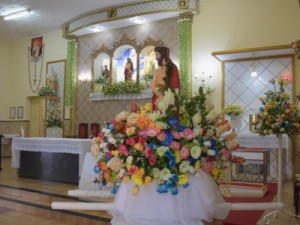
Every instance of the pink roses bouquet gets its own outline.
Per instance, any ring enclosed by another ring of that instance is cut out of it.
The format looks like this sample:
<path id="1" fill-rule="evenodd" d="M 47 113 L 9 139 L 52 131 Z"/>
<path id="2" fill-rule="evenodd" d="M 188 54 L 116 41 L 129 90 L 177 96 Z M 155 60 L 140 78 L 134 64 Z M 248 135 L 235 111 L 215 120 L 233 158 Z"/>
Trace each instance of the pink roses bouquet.
<path id="1" fill-rule="evenodd" d="M 99 189 L 109 188 L 114 193 L 116 193 L 121 182 L 126 182 L 131 180 L 135 185 L 132 191 L 133 194 L 137 194 L 141 185 L 150 185 L 154 180 L 158 183 L 157 192 L 162 193 L 170 192 L 174 195 L 178 193 L 178 187 L 181 186 L 185 188 L 189 186 L 189 174 L 197 175 L 199 170 L 201 169 L 210 174 L 215 179 L 221 179 L 224 175 L 223 170 L 228 167 L 228 162 L 232 159 L 231 155 L 231 151 L 237 148 L 239 144 L 234 140 L 237 134 L 231 130 L 230 124 L 225 120 L 221 118 L 220 114 L 213 113 L 213 107 L 209 102 L 209 97 L 212 92 L 209 88 L 200 87 L 198 96 L 187 98 L 178 95 L 173 91 L 169 89 L 164 92 L 163 100 L 158 105 L 160 111 L 152 112 L 152 105 L 149 103 L 140 107 L 138 112 L 122 112 L 110 123 L 106 124 L 96 140 L 97 146 L 100 150 L 100 158 L 94 169 L 97 175 L 96 181 L 99 185 Z"/>

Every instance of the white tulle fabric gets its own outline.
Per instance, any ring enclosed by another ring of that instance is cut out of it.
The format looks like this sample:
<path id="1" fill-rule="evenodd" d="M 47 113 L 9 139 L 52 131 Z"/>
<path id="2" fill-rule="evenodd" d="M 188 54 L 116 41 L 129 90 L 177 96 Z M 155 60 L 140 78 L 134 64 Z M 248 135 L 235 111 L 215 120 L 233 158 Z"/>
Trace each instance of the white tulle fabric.
<path id="1" fill-rule="evenodd" d="M 115 207 L 116 209 L 110 212 L 113 216 L 112 223 L 114 225 L 204 225 L 203 221 L 211 222 L 214 219 L 225 219 L 229 212 L 229 204 L 226 203 L 219 192 L 215 183 L 210 176 L 201 170 L 199 177 L 190 175 L 189 180 L 190 186 L 186 188 L 180 187 L 178 195 L 173 195 L 170 193 L 161 194 L 156 192 L 157 184 L 154 183 L 148 186 L 141 186 L 138 195 L 131 195 L 134 184 L 132 182 L 122 183 L 115 198 Z"/>

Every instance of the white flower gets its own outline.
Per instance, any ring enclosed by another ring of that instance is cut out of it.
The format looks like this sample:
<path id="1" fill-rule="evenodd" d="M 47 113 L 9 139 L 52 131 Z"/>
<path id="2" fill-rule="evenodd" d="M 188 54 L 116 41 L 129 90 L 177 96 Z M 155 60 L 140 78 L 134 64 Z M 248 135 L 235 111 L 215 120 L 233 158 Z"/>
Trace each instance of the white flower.
<path id="1" fill-rule="evenodd" d="M 179 171 L 182 173 L 184 173 L 188 172 L 190 168 L 189 169 L 190 165 L 188 160 L 185 160 L 181 162 L 179 167 Z"/>
<path id="2" fill-rule="evenodd" d="M 216 151 L 211 149 L 208 149 L 207 151 L 207 155 L 212 156 L 214 156 L 216 153 Z"/>
<path id="3" fill-rule="evenodd" d="M 200 112 L 198 112 L 198 113 L 194 115 L 192 119 L 193 123 L 194 126 L 198 126 L 196 125 L 200 124 L 202 118 Z"/>
<path id="4" fill-rule="evenodd" d="M 168 107 L 168 106 L 164 100 L 160 100 L 162 101 L 159 101 L 157 106 L 160 111 L 164 114 L 165 114 L 166 110 Z"/>
<path id="5" fill-rule="evenodd" d="M 193 146 L 190 151 L 191 152 L 191 156 L 195 159 L 199 158 L 201 154 L 201 150 L 200 146 Z"/>
<path id="6" fill-rule="evenodd" d="M 154 111 L 156 112 L 148 113 L 147 112 L 147 116 L 150 120 L 154 121 L 158 121 L 156 120 L 162 117 L 162 114 L 158 111 Z"/>
<path id="7" fill-rule="evenodd" d="M 165 168 L 161 170 L 159 174 L 159 178 L 166 181 L 167 180 L 171 177 L 171 173 L 169 169 L 167 168 Z"/>
<path id="8" fill-rule="evenodd" d="M 122 112 L 118 114 L 115 118 L 117 122 L 119 122 L 125 120 L 129 114 L 130 113 L 126 111 L 122 111 Z"/>
<path id="9" fill-rule="evenodd" d="M 131 156 L 127 157 L 126 162 L 126 163 L 131 164 L 132 164 L 133 158 L 134 157 Z"/>
<path id="10" fill-rule="evenodd" d="M 123 177 L 125 173 L 125 170 L 126 169 L 122 168 L 119 173 L 118 175 L 119 177 Z"/>
<path id="11" fill-rule="evenodd" d="M 167 129 L 169 127 L 167 123 L 161 122 L 156 122 L 156 125 L 162 129 Z"/>
<path id="12" fill-rule="evenodd" d="M 196 126 L 195 128 L 194 126 L 193 132 L 195 136 L 196 137 L 202 134 L 203 130 L 200 126 Z"/>
<path id="13" fill-rule="evenodd" d="M 111 134 L 111 133 L 110 129 L 104 128 L 103 127 L 102 131 L 105 135 L 106 136 L 110 134 Z"/>
<path id="14" fill-rule="evenodd" d="M 164 93 L 165 95 L 163 99 L 164 103 L 165 101 L 168 106 L 170 105 L 174 105 L 175 104 L 175 100 L 174 93 L 170 90 L 172 89 L 169 89 Z"/>
<path id="15" fill-rule="evenodd" d="M 211 147 L 211 142 L 209 141 L 204 141 L 203 145 L 206 147 Z"/>
<path id="16" fill-rule="evenodd" d="M 115 138 L 111 137 L 108 139 L 108 142 L 112 144 L 116 144 L 116 142 L 117 142 Z"/>

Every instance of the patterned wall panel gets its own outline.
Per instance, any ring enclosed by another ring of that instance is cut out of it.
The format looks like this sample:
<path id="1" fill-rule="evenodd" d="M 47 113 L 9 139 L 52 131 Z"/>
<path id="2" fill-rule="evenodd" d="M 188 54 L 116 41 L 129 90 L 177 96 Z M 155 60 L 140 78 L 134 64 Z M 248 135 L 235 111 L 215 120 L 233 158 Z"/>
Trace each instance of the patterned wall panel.
<path id="1" fill-rule="evenodd" d="M 273 90 L 273 85 L 268 82 L 272 79 L 277 79 L 286 76 L 290 78 L 292 77 L 292 57 L 286 57 L 284 58 L 276 58 L 259 60 L 255 61 L 257 74 L 257 77 L 251 77 L 251 65 L 254 61 L 246 61 L 225 63 L 225 71 L 224 102 L 225 106 L 232 104 L 238 104 L 244 108 L 244 112 L 241 116 L 241 126 L 239 129 L 239 134 L 252 134 L 249 130 L 249 114 L 255 114 L 261 106 L 261 102 L 259 101 L 259 97 L 265 97 L 264 93 L 265 93 L 269 90 Z M 277 179 L 277 149 L 270 149 L 269 154 L 270 165 L 269 170 L 271 181 Z M 284 151 L 283 157 L 284 175 L 291 176 L 292 174 L 291 148 Z M 292 93 L 292 82 L 290 82 L 286 89 L 287 93 L 291 95 Z M 276 87 L 278 91 L 278 85 Z"/>
<path id="2" fill-rule="evenodd" d="M 178 37 L 177 18 L 163 21 L 130 27 L 111 31 L 99 33 L 94 35 L 81 37 L 78 40 L 77 78 L 83 75 L 91 76 L 92 60 L 91 56 L 94 51 L 99 49 L 102 44 L 112 49 L 114 42 L 118 42 L 124 34 L 130 39 L 136 39 L 137 44 L 143 43 L 146 38 L 149 37 L 155 40 L 161 40 L 170 50 L 170 57 L 178 66 Z M 80 83 L 78 80 L 76 90 L 76 109 L 75 128 L 78 132 L 78 124 L 83 122 L 88 123 L 98 122 L 102 126 L 105 121 L 110 121 L 118 113 L 124 110 L 129 110 L 129 100 L 117 100 L 93 102 L 90 101 L 90 82 L 86 83 Z M 145 100 L 139 100 L 138 102 L 142 104 L 151 100 L 149 99 Z"/>

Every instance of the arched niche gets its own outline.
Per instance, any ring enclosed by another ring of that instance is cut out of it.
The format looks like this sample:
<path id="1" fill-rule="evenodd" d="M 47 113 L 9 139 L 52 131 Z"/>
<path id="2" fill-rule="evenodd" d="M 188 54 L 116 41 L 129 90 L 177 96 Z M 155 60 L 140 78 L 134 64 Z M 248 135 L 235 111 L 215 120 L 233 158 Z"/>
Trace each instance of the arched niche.
<path id="1" fill-rule="evenodd" d="M 136 82 L 138 81 L 137 76 L 137 53 L 134 46 L 125 44 L 120 46 L 115 49 L 113 57 L 112 83 L 113 82 L 118 82 L 129 81 Z"/>
<path id="2" fill-rule="evenodd" d="M 157 68 L 157 62 L 155 58 L 155 54 L 154 50 L 155 46 L 150 45 L 145 47 L 141 50 L 140 57 L 140 81 L 143 82 L 151 82 L 151 81 L 153 78 L 155 68 Z"/>

